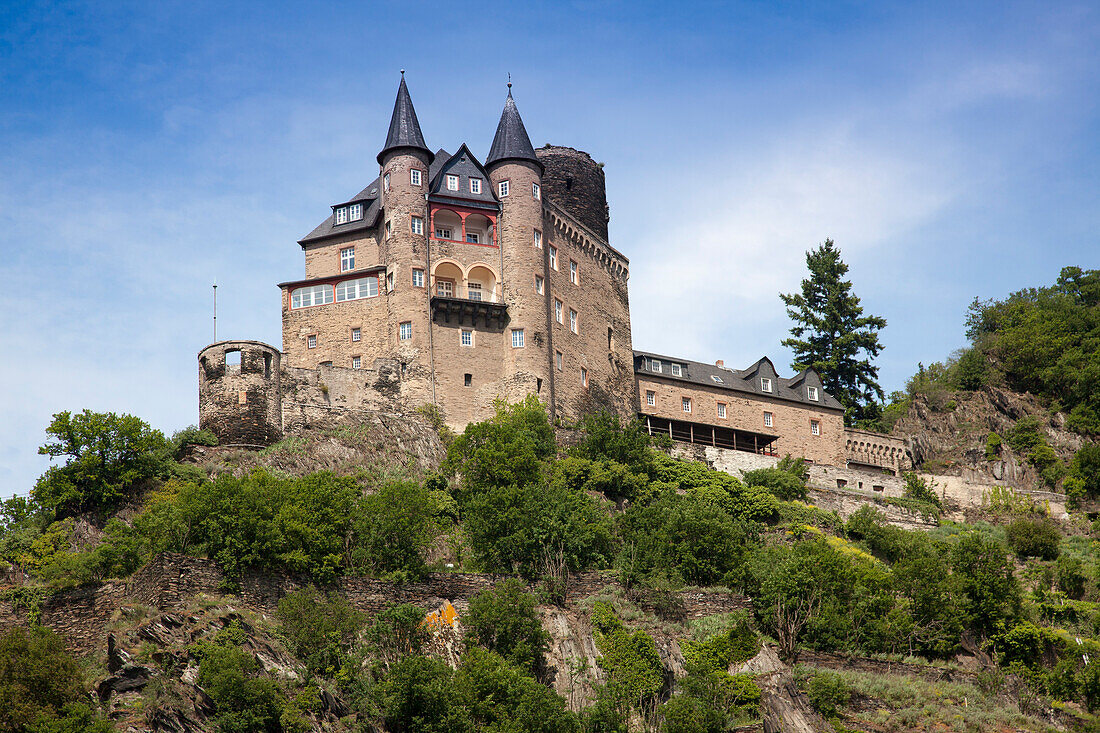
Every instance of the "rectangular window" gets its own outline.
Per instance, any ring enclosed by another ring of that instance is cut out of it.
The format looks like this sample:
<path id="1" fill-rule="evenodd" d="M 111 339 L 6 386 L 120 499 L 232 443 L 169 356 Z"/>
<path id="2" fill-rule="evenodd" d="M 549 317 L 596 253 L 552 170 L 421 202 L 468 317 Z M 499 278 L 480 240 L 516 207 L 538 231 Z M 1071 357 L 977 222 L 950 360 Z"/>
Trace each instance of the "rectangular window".
<path id="1" fill-rule="evenodd" d="M 412 216 L 411 221 L 411 229 L 413 234 L 419 235 L 423 234 L 423 218 L 416 216 Z"/>
<path id="2" fill-rule="evenodd" d="M 307 348 L 311 349 L 316 348 L 317 343 L 317 339 L 316 335 L 309 335 L 307 338 Z"/>
<path id="3" fill-rule="evenodd" d="M 556 367 L 559 371 L 563 371 L 563 356 L 562 352 L 558 351 L 555 354 L 555 361 Z"/>
<path id="4" fill-rule="evenodd" d="M 509 194 L 510 184 L 509 186 L 509 181 L 505 180 L 500 182 L 498 186 L 499 196 L 501 198 L 507 197 Z"/>
<path id="5" fill-rule="evenodd" d="M 810 422 L 811 434 L 815 436 L 820 436 L 820 422 L 816 420 L 811 420 Z"/>
<path id="6" fill-rule="evenodd" d="M 460 342 L 462 346 L 473 346 L 473 331 L 468 329 L 461 329 L 461 340 Z"/>
<path id="7" fill-rule="evenodd" d="M 478 301 L 482 301 L 482 284 L 477 282 L 469 282 L 467 286 L 467 296 L 469 300 Z"/>
<path id="8" fill-rule="evenodd" d="M 671 373 L 675 376 L 682 376 L 682 364 L 677 363 L 670 364 Z"/>
<path id="9" fill-rule="evenodd" d="M 420 186 L 422 181 L 422 171 L 418 169 L 412 169 L 410 172 L 410 181 L 413 186 Z"/>
<path id="10" fill-rule="evenodd" d="M 355 266 L 354 247 L 340 249 L 340 268 L 341 272 L 352 270 Z"/>
<path id="11" fill-rule="evenodd" d="M 392 292 L 394 289 L 394 272 L 388 272 L 386 278 L 387 292 Z"/>
<path id="12" fill-rule="evenodd" d="M 719 402 L 717 405 L 717 417 L 720 419 L 726 419 L 726 404 Z"/>
<path id="13" fill-rule="evenodd" d="M 760 387 L 763 392 L 772 392 L 772 381 L 770 378 L 766 378 L 762 377 L 760 380 Z"/>
<path id="14" fill-rule="evenodd" d="M 646 394 L 646 404 L 649 406 L 655 406 L 655 392 L 647 389 Z"/>
<path id="15" fill-rule="evenodd" d="M 352 368 L 356 370 L 361 369 L 361 356 L 353 356 L 352 359 Z"/>
<path id="16" fill-rule="evenodd" d="M 353 328 L 351 334 L 351 342 L 357 342 L 361 341 L 361 328 Z"/>
<path id="17" fill-rule="evenodd" d="M 819 401 L 819 395 L 818 388 L 813 386 L 808 386 L 807 391 L 808 399 L 812 401 Z"/>
<path id="18" fill-rule="evenodd" d="M 334 223 L 337 225 L 341 225 L 347 223 L 347 213 L 348 215 L 347 207 L 339 207 L 334 210 Z"/>
<path id="19" fill-rule="evenodd" d="M 336 285 L 335 291 L 336 301 L 340 302 L 357 299 L 370 297 L 374 297 L 378 295 L 378 280 L 377 276 L 367 276 L 369 277 L 350 280 L 342 281 Z"/>
<path id="20" fill-rule="evenodd" d="M 363 209 L 361 203 L 350 204 L 348 211 L 348 221 L 357 221 L 363 219 Z"/>
<path id="21" fill-rule="evenodd" d="M 318 305 L 327 304 L 333 302 L 333 287 L 330 285 L 316 285 L 294 289 L 291 293 L 291 308 L 294 309 Z"/>
<path id="22" fill-rule="evenodd" d="M 399 324 L 399 340 L 408 340 L 412 338 L 412 322 L 403 322 Z"/>
<path id="23" fill-rule="evenodd" d="M 448 190 L 455 191 L 459 191 L 459 177 L 456 175 L 448 174 L 446 177 L 446 185 Z"/>
<path id="24" fill-rule="evenodd" d="M 662 373 L 662 361 L 655 359 L 649 359 L 649 367 L 651 371 L 658 373 Z"/>
<path id="25" fill-rule="evenodd" d="M 544 278 L 536 275 L 535 278 L 535 287 L 536 293 L 541 295 L 544 294 Z"/>
<path id="26" fill-rule="evenodd" d="M 475 232 L 467 232 L 466 237 L 466 243 L 480 243 L 480 237 L 479 233 Z"/>
<path id="27" fill-rule="evenodd" d="M 682 397 L 682 411 L 686 413 L 691 413 L 691 398 L 687 397 Z"/>
<path id="28" fill-rule="evenodd" d="M 525 346 L 524 329 L 512 329 L 511 333 L 512 337 L 512 348 L 522 348 Z"/>
<path id="29" fill-rule="evenodd" d="M 472 386 L 472 373 L 464 373 L 464 387 L 468 387 Z"/>
<path id="30" fill-rule="evenodd" d="M 773 427 L 773 414 L 770 412 L 764 412 L 764 427 Z"/>
<path id="31" fill-rule="evenodd" d="M 390 187 L 390 173 L 386 172 L 383 178 L 384 191 L 389 191 Z"/>
<path id="32" fill-rule="evenodd" d="M 435 235 L 437 238 L 450 240 L 453 239 L 453 233 L 451 228 L 445 227 L 436 227 L 435 231 Z"/>
<path id="33" fill-rule="evenodd" d="M 557 323 L 562 324 L 564 323 L 563 318 L 564 307 L 562 301 L 555 299 L 555 316 Z"/>
<path id="34" fill-rule="evenodd" d="M 436 280 L 437 290 L 437 295 L 443 297 L 453 297 L 454 291 L 454 283 L 450 280 Z"/>
<path id="35" fill-rule="evenodd" d="M 541 199 L 541 189 L 539 183 L 533 183 L 532 186 L 533 198 L 537 200 Z"/>
<path id="36" fill-rule="evenodd" d="M 412 269 L 412 283 L 414 287 L 423 287 L 424 283 L 424 270 L 420 269 Z"/>
<path id="37" fill-rule="evenodd" d="M 575 285 L 578 283 L 578 265 L 576 261 L 570 260 L 570 282 Z"/>
<path id="38" fill-rule="evenodd" d="M 570 321 L 570 329 L 572 333 L 577 334 L 578 332 L 578 313 L 574 310 L 570 309 L 569 315 Z"/>
<path id="39" fill-rule="evenodd" d="M 558 269 L 557 262 L 557 249 L 552 246 L 549 249 L 549 259 L 550 267 L 556 271 Z"/>
<path id="40" fill-rule="evenodd" d="M 586 388 L 588 387 L 588 372 L 586 368 L 582 367 L 581 370 L 581 376 L 582 386 Z"/>
<path id="41" fill-rule="evenodd" d="M 542 248 L 542 233 L 538 230 L 534 230 L 533 239 L 535 248 Z"/>
<path id="42" fill-rule="evenodd" d="M 469 181 L 470 188 L 470 192 L 474 194 L 481 194 L 481 184 L 482 182 L 480 178 L 470 178 Z"/>

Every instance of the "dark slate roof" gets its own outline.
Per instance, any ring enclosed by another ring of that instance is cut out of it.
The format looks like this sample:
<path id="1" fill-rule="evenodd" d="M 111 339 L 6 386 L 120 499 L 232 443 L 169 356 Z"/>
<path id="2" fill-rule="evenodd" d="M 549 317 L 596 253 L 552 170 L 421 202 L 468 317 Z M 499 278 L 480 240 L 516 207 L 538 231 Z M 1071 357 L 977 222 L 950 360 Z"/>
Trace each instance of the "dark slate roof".
<path id="1" fill-rule="evenodd" d="M 789 379 L 779 377 L 770 359 L 764 357 L 743 371 L 648 352 L 634 351 L 634 366 L 636 374 L 706 386 L 711 388 L 722 389 L 800 403 L 806 406 L 820 407 L 828 409 L 843 410 L 843 406 L 831 395 L 822 388 L 819 376 L 810 368 Z M 663 369 L 659 374 L 646 368 L 646 358 L 661 360 Z M 818 386 L 821 399 L 815 402 L 808 399 L 805 386 Z M 765 392 L 760 389 L 760 376 L 773 378 L 773 392 Z M 666 365 L 677 362 L 682 368 L 681 376 L 674 376 Z M 718 377 L 722 382 L 716 381 L 713 377 Z"/>
<path id="2" fill-rule="evenodd" d="M 511 93 L 509 83 L 509 92 L 485 165 L 490 167 L 496 163 L 508 160 L 523 160 L 533 162 L 538 166 L 540 171 L 544 170 L 544 165 L 538 160 Z"/>
<path id="3" fill-rule="evenodd" d="M 429 167 L 428 180 L 431 181 L 438 175 L 438 173 L 446 163 L 450 160 L 451 156 L 445 149 L 441 148 L 435 153 L 435 156 Z"/>
<path id="4" fill-rule="evenodd" d="M 378 155 L 378 162 L 382 165 L 383 159 L 388 152 L 397 148 L 411 148 L 423 150 L 429 155 L 429 163 L 433 153 L 427 148 L 402 71 L 401 79 L 385 145 Z"/>
<path id="5" fill-rule="evenodd" d="M 380 179 L 376 178 L 373 182 L 345 203 L 363 202 L 364 214 L 361 220 L 340 225 L 334 225 L 334 216 L 332 212 L 325 220 L 299 241 L 300 245 L 304 246 L 310 243 L 350 232 L 366 231 L 374 228 L 377 224 L 381 211 Z M 335 204 L 341 206 L 346 204 Z"/>
<path id="6" fill-rule="evenodd" d="M 464 142 L 452 157 L 436 169 L 434 165 L 428 191 L 432 201 L 451 201 L 468 205 L 472 204 L 497 209 L 499 204 L 492 190 L 492 184 L 486 171 L 469 150 Z M 457 175 L 459 179 L 459 191 L 451 191 L 445 186 L 446 175 Z M 471 193 L 469 182 L 471 178 L 481 179 L 481 192 L 477 194 Z"/>

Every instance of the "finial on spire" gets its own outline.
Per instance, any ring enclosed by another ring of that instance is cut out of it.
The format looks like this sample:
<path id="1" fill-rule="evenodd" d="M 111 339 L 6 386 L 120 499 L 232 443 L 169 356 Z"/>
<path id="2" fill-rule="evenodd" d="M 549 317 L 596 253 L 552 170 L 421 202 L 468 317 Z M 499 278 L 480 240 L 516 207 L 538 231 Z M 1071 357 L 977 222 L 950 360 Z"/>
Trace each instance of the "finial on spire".
<path id="1" fill-rule="evenodd" d="M 403 77 L 405 73 L 405 69 L 401 68 L 403 69 L 400 69 L 400 72 L 402 76 Z"/>
<path id="2" fill-rule="evenodd" d="M 508 79 L 507 86 L 509 90 L 511 89 L 512 85 L 511 79 L 510 72 L 508 72 Z"/>

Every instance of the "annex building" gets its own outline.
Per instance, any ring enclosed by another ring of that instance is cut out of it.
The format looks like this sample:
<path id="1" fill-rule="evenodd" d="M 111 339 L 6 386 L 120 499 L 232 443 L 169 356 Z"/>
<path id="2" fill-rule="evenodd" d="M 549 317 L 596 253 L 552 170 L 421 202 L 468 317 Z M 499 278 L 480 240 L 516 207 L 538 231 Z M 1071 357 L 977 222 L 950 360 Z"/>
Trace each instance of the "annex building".
<path id="1" fill-rule="evenodd" d="M 586 153 L 567 147 L 533 147 L 509 87 L 501 117 L 484 161 L 465 143 L 433 150 L 426 144 L 403 73 L 389 127 L 370 180 L 361 190 L 331 205 L 322 222 L 298 241 L 305 262 L 301 277 L 281 282 L 282 349 L 254 341 L 220 341 L 199 352 L 200 427 L 211 429 L 225 443 L 266 445 L 304 425 L 353 422 L 365 412 L 403 414 L 433 404 L 452 429 L 492 416 L 496 399 L 516 401 L 535 394 L 556 421 L 569 422 L 600 408 L 625 416 L 641 415 L 649 429 L 682 441 L 771 455 L 789 453 L 832 466 L 852 461 L 880 467 L 900 466 L 899 447 L 881 435 L 875 444 L 843 429 L 843 410 L 811 369 L 784 380 L 766 357 L 744 371 L 633 350 L 628 296 L 629 260 L 608 242 L 609 213 L 603 168 Z"/>

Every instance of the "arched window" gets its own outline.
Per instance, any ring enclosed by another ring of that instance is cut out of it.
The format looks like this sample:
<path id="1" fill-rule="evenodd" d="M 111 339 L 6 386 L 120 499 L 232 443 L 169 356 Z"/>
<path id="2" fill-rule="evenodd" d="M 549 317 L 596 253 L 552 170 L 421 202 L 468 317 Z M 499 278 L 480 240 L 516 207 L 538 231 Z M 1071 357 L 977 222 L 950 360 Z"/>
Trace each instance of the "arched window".
<path id="1" fill-rule="evenodd" d="M 293 309 L 325 304 L 333 302 L 333 289 L 331 285 L 316 285 L 293 289 L 291 297 L 291 308 Z"/>
<path id="2" fill-rule="evenodd" d="M 338 283 L 335 289 L 335 297 L 337 302 L 378 296 L 378 276 L 368 276 L 370 277 L 360 278 L 353 280 L 342 281 Z"/>

